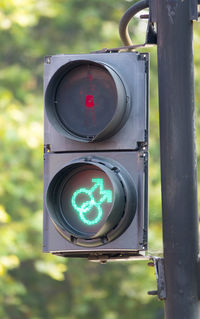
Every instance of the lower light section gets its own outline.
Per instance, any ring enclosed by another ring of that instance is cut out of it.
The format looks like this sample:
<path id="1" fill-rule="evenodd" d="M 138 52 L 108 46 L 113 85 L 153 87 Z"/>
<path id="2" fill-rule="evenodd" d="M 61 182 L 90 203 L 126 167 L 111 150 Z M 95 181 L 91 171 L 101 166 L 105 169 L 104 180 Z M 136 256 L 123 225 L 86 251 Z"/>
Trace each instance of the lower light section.
<path id="1" fill-rule="evenodd" d="M 94 157 L 88 158 L 79 158 L 63 168 L 52 178 L 47 188 L 46 197 L 46 204 L 50 217 L 58 231 L 68 240 L 77 245 L 89 247 L 103 245 L 113 240 L 123 233 L 130 224 L 134 217 L 137 205 L 137 195 L 134 183 L 127 171 L 116 162 L 109 159 Z"/>

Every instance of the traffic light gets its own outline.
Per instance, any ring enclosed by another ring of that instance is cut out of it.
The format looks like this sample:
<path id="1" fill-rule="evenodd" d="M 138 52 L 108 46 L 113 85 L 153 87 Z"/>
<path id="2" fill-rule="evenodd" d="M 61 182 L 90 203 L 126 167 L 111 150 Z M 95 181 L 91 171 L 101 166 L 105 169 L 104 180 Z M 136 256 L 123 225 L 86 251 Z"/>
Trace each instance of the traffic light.
<path id="1" fill-rule="evenodd" d="M 125 52 L 123 53 L 96 53 L 76 55 L 60 55 L 45 57 L 44 84 L 45 105 L 44 126 L 44 217 L 43 250 L 61 256 L 83 257 L 100 260 L 134 257 L 142 255 L 147 248 L 147 227 L 148 137 L 148 53 Z"/>

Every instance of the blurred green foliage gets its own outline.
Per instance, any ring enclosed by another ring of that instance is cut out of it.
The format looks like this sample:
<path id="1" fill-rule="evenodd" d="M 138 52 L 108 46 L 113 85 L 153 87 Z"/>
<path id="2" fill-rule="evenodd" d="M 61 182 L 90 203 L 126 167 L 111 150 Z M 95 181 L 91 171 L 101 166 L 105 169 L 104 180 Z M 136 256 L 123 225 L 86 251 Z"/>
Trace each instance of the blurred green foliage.
<path id="1" fill-rule="evenodd" d="M 103 265 L 92 263 L 85 260 L 76 260 L 60 258 L 42 253 L 42 165 L 43 135 L 43 98 L 42 93 L 43 71 L 43 56 L 64 53 L 85 53 L 107 47 L 115 47 L 121 45 L 118 33 L 118 26 L 121 16 L 134 1 L 116 0 L 15 0 L 0 0 L 0 7 L 0 145 L 1 149 L 0 158 L 0 232 L 0 319 L 76 319 L 122 319 L 136 317 L 140 319 L 156 319 L 163 318 L 163 304 L 154 297 L 148 296 L 146 292 L 156 288 L 154 271 L 146 266 L 146 261 L 111 263 Z M 158 255 L 162 250 L 161 204 L 160 185 L 158 109 L 157 88 L 156 47 L 150 50 L 151 56 L 150 123 L 150 157 L 149 208 L 150 220 L 149 241 L 150 251 Z M 200 156 L 200 76 L 199 39 L 200 35 L 198 23 L 194 23 L 195 71 L 196 90 L 197 146 L 198 160 Z M 145 23 L 136 18 L 129 28 L 136 42 L 143 42 L 145 35 Z"/>

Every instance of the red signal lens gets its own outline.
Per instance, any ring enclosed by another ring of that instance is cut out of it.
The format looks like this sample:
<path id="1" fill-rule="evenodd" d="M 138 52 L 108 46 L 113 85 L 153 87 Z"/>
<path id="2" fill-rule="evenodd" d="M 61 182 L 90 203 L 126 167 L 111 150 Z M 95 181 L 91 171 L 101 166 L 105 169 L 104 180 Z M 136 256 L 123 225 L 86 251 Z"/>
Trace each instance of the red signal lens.
<path id="1" fill-rule="evenodd" d="M 89 108 L 94 107 L 94 96 L 92 95 L 86 95 L 85 98 L 85 106 Z"/>
<path id="2" fill-rule="evenodd" d="M 77 136 L 82 136 L 90 141 L 106 128 L 115 115 L 118 101 L 117 90 L 114 79 L 107 69 L 96 63 L 84 62 L 72 68 L 66 73 L 57 87 L 55 99 L 56 101 L 56 112 L 60 121 L 65 128 Z"/>

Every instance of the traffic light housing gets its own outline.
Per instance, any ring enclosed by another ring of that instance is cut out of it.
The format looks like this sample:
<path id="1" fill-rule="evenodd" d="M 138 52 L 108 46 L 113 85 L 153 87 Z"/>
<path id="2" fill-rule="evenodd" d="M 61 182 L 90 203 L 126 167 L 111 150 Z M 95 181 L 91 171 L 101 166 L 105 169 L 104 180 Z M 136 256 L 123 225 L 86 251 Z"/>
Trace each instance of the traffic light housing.
<path id="1" fill-rule="evenodd" d="M 44 217 L 43 250 L 58 255 L 65 256 L 86 257 L 92 259 L 105 259 L 135 257 L 140 256 L 147 248 L 147 210 L 148 130 L 148 55 L 143 53 L 128 52 L 124 53 L 102 53 L 75 55 L 58 55 L 45 58 L 44 85 L 45 104 L 44 129 Z"/>

